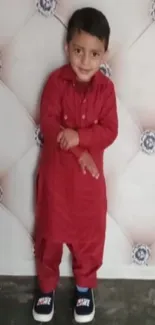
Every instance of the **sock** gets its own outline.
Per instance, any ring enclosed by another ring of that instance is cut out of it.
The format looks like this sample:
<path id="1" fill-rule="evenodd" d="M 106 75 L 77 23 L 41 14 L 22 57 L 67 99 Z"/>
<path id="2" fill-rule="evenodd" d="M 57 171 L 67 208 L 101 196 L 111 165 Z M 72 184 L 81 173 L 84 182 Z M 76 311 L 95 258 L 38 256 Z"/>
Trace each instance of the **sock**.
<path id="1" fill-rule="evenodd" d="M 88 291 L 88 288 L 77 286 L 76 287 L 79 292 L 83 292 L 83 293 Z"/>

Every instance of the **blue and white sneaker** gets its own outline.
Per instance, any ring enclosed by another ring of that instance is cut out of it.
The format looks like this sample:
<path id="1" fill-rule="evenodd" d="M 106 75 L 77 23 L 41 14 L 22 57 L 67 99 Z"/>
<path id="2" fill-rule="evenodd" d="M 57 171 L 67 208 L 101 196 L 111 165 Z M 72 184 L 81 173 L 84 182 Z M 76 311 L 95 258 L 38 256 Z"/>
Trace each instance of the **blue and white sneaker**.
<path id="1" fill-rule="evenodd" d="M 33 315 L 34 320 L 38 322 L 49 322 L 52 320 L 54 313 L 54 291 L 47 294 L 43 293 L 40 291 L 38 291 L 38 292 L 35 299 L 32 313 Z"/>
<path id="2" fill-rule="evenodd" d="M 95 303 L 93 291 L 92 289 L 89 289 L 85 292 L 81 292 L 76 289 L 75 298 L 74 317 L 76 322 L 79 323 L 86 323 L 90 322 L 94 319 L 95 313 Z"/>

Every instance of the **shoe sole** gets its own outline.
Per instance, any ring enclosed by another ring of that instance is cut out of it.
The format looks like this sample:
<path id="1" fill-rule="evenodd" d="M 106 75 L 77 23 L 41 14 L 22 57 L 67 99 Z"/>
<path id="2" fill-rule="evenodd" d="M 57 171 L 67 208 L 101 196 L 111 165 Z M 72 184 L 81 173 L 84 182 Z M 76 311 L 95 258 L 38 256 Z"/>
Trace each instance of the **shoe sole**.
<path id="1" fill-rule="evenodd" d="M 38 322 L 43 322 L 41 323 L 45 322 L 45 323 L 49 322 L 53 319 L 54 313 L 54 306 L 53 309 L 51 313 L 47 315 L 41 314 L 36 313 L 34 309 L 33 309 L 32 313 L 34 320 Z"/>
<path id="2" fill-rule="evenodd" d="M 74 318 L 76 323 L 87 323 L 92 322 L 95 316 L 95 308 L 92 313 L 88 315 L 82 316 L 75 313 L 77 312 L 74 312 Z"/>

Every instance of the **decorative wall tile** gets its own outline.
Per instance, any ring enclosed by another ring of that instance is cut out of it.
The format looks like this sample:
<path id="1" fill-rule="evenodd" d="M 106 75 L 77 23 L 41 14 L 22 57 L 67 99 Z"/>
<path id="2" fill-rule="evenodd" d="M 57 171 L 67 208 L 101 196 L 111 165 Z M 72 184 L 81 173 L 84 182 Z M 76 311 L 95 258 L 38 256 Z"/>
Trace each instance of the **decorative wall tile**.
<path id="1" fill-rule="evenodd" d="M 142 244 L 138 244 L 134 246 L 132 252 L 132 257 L 133 263 L 140 265 L 148 265 L 149 259 L 151 254 L 151 250 L 149 246 Z"/>
<path id="2" fill-rule="evenodd" d="M 146 130 L 148 131 L 144 131 L 141 136 L 140 142 L 141 150 L 147 154 L 149 154 L 150 155 L 155 153 L 155 131 L 150 131 Z"/>
<path id="3" fill-rule="evenodd" d="M 37 10 L 43 15 L 46 17 L 49 17 L 50 15 L 55 13 L 57 2 L 56 0 L 37 0 L 36 3 Z"/>
<path id="4" fill-rule="evenodd" d="M 112 71 L 110 67 L 107 63 L 103 64 L 102 64 L 100 68 L 101 72 L 103 72 L 103 75 L 104 73 L 107 77 L 111 78 L 112 74 Z"/>
<path id="5" fill-rule="evenodd" d="M 43 145 L 44 140 L 43 139 L 43 135 L 41 133 L 40 128 L 38 125 L 35 130 L 35 138 L 37 145 L 41 148 Z"/>
<path id="6" fill-rule="evenodd" d="M 155 20 L 155 0 L 150 0 L 149 11 L 151 18 L 154 23 Z"/>

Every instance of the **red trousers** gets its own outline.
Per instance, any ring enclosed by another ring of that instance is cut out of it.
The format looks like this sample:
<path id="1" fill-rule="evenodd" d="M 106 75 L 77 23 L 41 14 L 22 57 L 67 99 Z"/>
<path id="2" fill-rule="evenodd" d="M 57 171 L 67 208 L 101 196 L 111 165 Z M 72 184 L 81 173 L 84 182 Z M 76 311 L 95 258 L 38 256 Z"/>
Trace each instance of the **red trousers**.
<path id="1" fill-rule="evenodd" d="M 102 263 L 103 251 L 104 245 L 104 241 L 100 242 L 97 237 L 95 242 L 67 244 L 68 247 L 72 255 L 72 260 L 73 272 L 77 286 L 92 288 L 96 287 L 97 281 L 97 270 L 101 267 Z M 63 250 L 63 244 L 59 243 L 55 243 L 48 239 L 47 241 L 43 240 L 39 251 L 36 255 L 36 265 L 39 284 L 41 290 L 46 293 L 56 289 L 59 279 L 59 264 L 60 266 Z"/>

